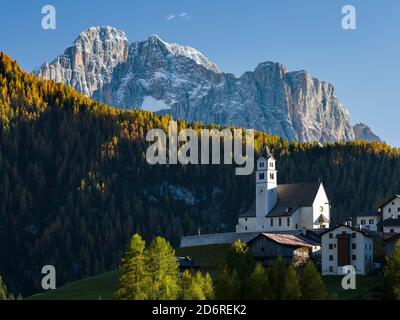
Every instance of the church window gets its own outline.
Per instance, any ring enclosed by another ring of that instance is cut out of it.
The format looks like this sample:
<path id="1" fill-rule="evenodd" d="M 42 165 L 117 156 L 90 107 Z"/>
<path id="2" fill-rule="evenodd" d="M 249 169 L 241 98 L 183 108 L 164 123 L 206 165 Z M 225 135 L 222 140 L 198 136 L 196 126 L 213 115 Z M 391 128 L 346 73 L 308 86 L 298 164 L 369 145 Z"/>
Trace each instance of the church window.
<path id="1" fill-rule="evenodd" d="M 400 212 L 400 207 L 399 208 L 398 206 L 397 211 Z"/>
<path id="2" fill-rule="evenodd" d="M 247 230 L 247 226 L 245 226 L 245 230 Z"/>
<path id="3" fill-rule="evenodd" d="M 333 272 L 333 266 L 329 266 L 329 272 Z"/>
<path id="4" fill-rule="evenodd" d="M 274 163 L 272 162 L 270 162 L 270 167 L 273 168 L 274 167 Z"/>
<path id="5" fill-rule="evenodd" d="M 333 244 L 331 244 L 333 243 L 329 244 L 329 249 L 332 250 L 333 248 Z"/>
<path id="6" fill-rule="evenodd" d="M 271 218 L 270 221 L 270 225 L 272 228 L 273 224 L 273 218 Z"/>
<path id="7" fill-rule="evenodd" d="M 333 237 L 333 233 L 329 233 L 329 238 L 332 239 Z"/>
<path id="8" fill-rule="evenodd" d="M 264 173 L 259 173 L 259 179 L 262 180 L 265 178 Z"/>
<path id="9" fill-rule="evenodd" d="M 364 220 L 361 220 L 361 225 L 365 225 L 366 224 L 366 220 L 362 219 Z"/>
<path id="10" fill-rule="evenodd" d="M 274 173 L 270 173 L 270 179 L 273 180 L 274 180 Z"/>
<path id="11" fill-rule="evenodd" d="M 389 207 L 388 212 L 391 213 L 391 208 L 390 209 Z"/>
<path id="12" fill-rule="evenodd" d="M 264 161 L 260 162 L 260 168 L 263 168 L 264 166 L 264 162 L 262 162 Z"/>
<path id="13" fill-rule="evenodd" d="M 280 217 L 278 221 L 279 225 L 280 227 L 282 224 L 282 219 Z"/>
<path id="14" fill-rule="evenodd" d="M 356 249 L 356 243 L 352 243 L 352 249 Z"/>
<path id="15" fill-rule="evenodd" d="M 329 255 L 329 261 L 333 261 L 333 255 Z"/>
<path id="16" fill-rule="evenodd" d="M 352 233 L 352 238 L 356 238 L 356 233 Z"/>
<path id="17" fill-rule="evenodd" d="M 295 229 L 298 229 L 298 224 L 296 224 L 295 227 Z"/>
<path id="18" fill-rule="evenodd" d="M 246 216 L 245 221 L 247 221 L 247 217 Z"/>
<path id="19" fill-rule="evenodd" d="M 370 219 L 369 222 L 369 224 L 374 224 L 374 219 Z"/>
<path id="20" fill-rule="evenodd" d="M 353 261 L 356 260 L 357 260 L 357 259 L 356 255 L 352 255 L 352 259 Z"/>
<path id="21" fill-rule="evenodd" d="M 290 218 L 287 218 L 287 226 L 290 226 Z"/>

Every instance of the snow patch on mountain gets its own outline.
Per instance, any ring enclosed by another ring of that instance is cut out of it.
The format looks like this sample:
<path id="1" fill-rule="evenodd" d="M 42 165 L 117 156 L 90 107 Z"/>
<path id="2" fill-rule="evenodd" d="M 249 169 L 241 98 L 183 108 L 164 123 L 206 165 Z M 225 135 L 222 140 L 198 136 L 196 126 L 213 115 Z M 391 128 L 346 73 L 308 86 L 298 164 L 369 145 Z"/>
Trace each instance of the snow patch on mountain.
<path id="1" fill-rule="evenodd" d="M 157 112 L 163 110 L 171 109 L 172 108 L 168 105 L 162 100 L 158 100 L 151 96 L 145 96 L 142 103 L 141 108 L 141 109 L 153 112 Z"/>

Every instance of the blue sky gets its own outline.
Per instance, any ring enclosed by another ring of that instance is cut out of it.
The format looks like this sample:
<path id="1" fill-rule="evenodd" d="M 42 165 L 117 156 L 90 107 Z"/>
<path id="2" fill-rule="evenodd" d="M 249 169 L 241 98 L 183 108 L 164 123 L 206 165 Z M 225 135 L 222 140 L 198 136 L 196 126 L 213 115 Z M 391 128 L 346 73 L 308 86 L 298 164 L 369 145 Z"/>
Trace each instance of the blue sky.
<path id="1" fill-rule="evenodd" d="M 324 0 L 212 0 L 85 0 L 43 1 L 3 0 L 0 15 L 0 49 L 15 58 L 28 72 L 45 61 L 50 61 L 71 44 L 81 31 L 91 26 L 110 25 L 124 30 L 130 42 L 141 40 L 152 34 L 158 34 L 166 41 L 189 45 L 199 50 L 224 71 L 239 75 L 248 70 L 253 70 L 260 61 L 276 61 L 286 65 L 290 71 L 304 69 L 308 71 L 315 77 L 333 84 L 340 101 L 350 112 L 353 123 L 361 121 L 366 123 L 389 144 L 400 146 L 399 122 L 400 112 L 400 1 L 396 0 Z M 41 7 L 47 4 L 55 5 L 57 12 L 57 30 L 46 30 L 41 29 Z M 354 5 L 357 13 L 357 30 L 344 30 L 341 26 L 341 8 L 347 4 Z"/>

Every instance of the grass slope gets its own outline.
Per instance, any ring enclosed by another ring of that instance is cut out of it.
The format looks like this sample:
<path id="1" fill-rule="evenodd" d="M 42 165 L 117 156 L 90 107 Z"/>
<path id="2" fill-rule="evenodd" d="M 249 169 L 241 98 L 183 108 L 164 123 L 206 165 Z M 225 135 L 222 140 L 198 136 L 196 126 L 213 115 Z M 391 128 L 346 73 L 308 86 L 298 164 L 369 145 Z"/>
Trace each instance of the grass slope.
<path id="1" fill-rule="evenodd" d="M 89 278 L 74 282 L 69 283 L 57 289 L 34 295 L 28 298 L 30 300 L 94 300 L 101 299 L 105 300 L 112 299 L 113 292 L 116 290 L 118 279 L 119 271 L 115 270 Z M 181 248 L 176 249 L 176 256 L 189 256 L 201 265 L 201 270 L 204 272 L 208 272 L 214 277 L 219 265 L 224 259 L 228 245 L 207 245 L 209 246 Z"/>

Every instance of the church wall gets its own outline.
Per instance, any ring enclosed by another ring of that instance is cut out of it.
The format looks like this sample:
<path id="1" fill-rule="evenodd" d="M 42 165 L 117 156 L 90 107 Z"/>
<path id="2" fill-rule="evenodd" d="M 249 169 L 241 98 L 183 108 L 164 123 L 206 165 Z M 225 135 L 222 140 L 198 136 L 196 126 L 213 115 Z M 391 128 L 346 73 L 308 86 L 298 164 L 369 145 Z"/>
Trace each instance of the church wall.
<path id="1" fill-rule="evenodd" d="M 239 218 L 239 222 L 237 226 L 236 227 L 236 232 L 252 232 L 256 231 L 257 221 L 256 217 L 250 217 L 246 218 Z"/>
<path id="2" fill-rule="evenodd" d="M 298 209 L 300 218 L 299 229 L 305 228 L 309 229 L 313 229 L 314 228 L 313 221 L 314 221 L 313 218 L 314 215 L 313 208 L 312 206 L 308 207 L 303 207 Z"/>

